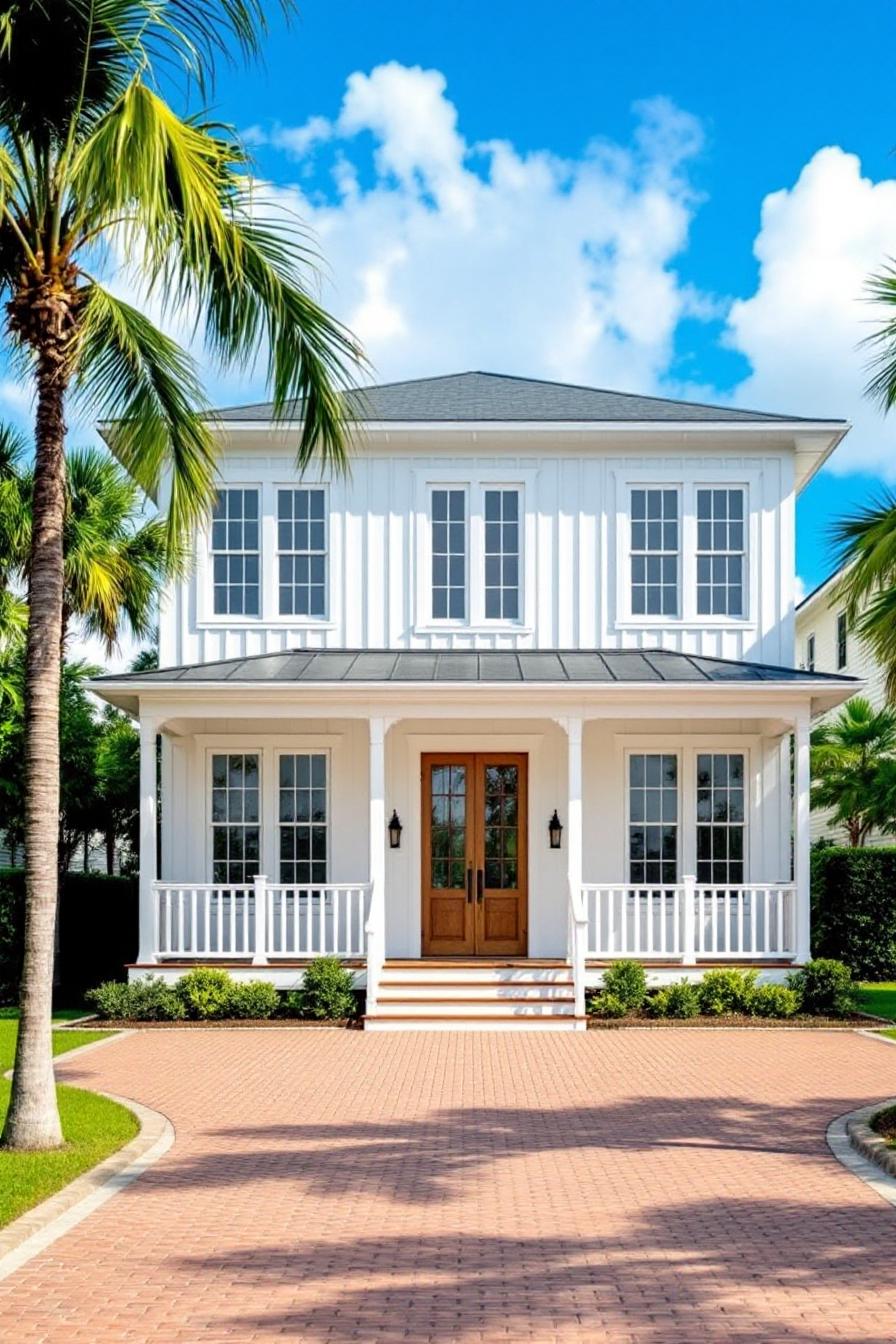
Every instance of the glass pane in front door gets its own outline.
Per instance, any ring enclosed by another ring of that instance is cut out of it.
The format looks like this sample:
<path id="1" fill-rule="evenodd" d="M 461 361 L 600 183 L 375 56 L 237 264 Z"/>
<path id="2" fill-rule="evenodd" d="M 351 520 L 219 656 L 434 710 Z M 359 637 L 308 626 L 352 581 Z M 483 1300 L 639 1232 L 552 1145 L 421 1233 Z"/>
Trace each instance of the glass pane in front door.
<path id="1" fill-rule="evenodd" d="M 484 882 L 487 889 L 516 889 L 518 882 L 518 831 L 519 767 L 514 764 L 492 765 L 486 764 L 484 775 Z"/>
<path id="2" fill-rule="evenodd" d="M 430 792 L 431 812 L 430 879 L 432 889 L 458 889 L 465 888 L 467 792 L 467 767 L 460 764 L 442 764 L 431 767 L 431 788 Z"/>

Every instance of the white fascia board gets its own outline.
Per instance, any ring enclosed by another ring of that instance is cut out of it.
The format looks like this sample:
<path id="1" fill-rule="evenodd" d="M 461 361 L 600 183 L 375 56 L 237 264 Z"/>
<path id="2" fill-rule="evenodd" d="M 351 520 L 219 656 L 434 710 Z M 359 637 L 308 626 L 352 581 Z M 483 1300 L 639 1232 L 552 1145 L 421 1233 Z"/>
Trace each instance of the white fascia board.
<path id="1" fill-rule="evenodd" d="M 482 433 L 496 432 L 585 433 L 593 432 L 644 433 L 714 433 L 827 434 L 837 437 L 830 450 L 851 427 L 848 423 L 840 421 L 789 421 L 785 420 L 729 421 L 620 421 L 616 420 L 600 421 L 483 421 L 463 420 L 459 421 L 415 421 L 377 422 L 369 421 L 349 422 L 351 426 L 357 425 L 361 432 L 381 434 L 461 432 Z M 218 432 L 238 431 L 263 433 L 301 431 L 302 421 L 248 421 L 228 420 L 210 422 Z"/>

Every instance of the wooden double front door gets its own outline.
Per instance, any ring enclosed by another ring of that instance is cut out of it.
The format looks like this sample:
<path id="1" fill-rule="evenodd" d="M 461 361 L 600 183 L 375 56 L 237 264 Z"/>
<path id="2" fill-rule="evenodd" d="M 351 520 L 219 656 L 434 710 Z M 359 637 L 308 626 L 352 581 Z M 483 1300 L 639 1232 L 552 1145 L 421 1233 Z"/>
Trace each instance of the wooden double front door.
<path id="1" fill-rule="evenodd" d="M 422 759 L 422 955 L 525 955 L 527 948 L 527 755 L 506 753 L 448 754 L 425 754 Z"/>

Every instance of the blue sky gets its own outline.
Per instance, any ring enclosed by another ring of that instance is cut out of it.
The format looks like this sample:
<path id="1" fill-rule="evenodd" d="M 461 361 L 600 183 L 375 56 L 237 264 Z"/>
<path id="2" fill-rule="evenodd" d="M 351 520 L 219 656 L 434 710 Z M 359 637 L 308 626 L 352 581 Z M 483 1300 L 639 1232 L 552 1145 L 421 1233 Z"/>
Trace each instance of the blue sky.
<path id="1" fill-rule="evenodd" d="M 274 21 L 263 67 L 222 72 L 215 112 L 247 133 L 270 188 L 313 227 L 329 268 L 324 300 L 360 332 L 381 380 L 476 367 L 812 415 L 847 417 L 857 426 L 832 464 L 805 493 L 799 507 L 799 575 L 809 589 L 832 563 L 826 531 L 832 517 L 896 481 L 896 415 L 885 421 L 862 396 L 863 362 L 855 347 L 872 317 L 861 298 L 862 277 L 896 247 L 896 115 L 891 94 L 896 8 L 884 2 L 702 0 L 531 4 L 501 0 L 428 5 L 402 0 L 302 0 L 300 20 L 289 30 Z M 262 391 L 260 382 L 209 375 L 214 399 L 232 404 Z"/>
<path id="2" fill-rule="evenodd" d="M 389 378 L 477 366 L 714 399 L 854 419 L 858 444 L 806 491 L 799 510 L 799 574 L 810 588 L 831 564 L 825 528 L 832 516 L 871 495 L 896 474 L 895 429 L 862 400 L 862 364 L 854 348 L 869 320 L 856 281 L 896 237 L 896 189 L 875 201 L 876 186 L 893 178 L 896 131 L 890 59 L 896 36 L 896 11 L 887 3 L 803 2 L 590 3 L 570 0 L 551 8 L 504 1 L 425 6 L 418 3 L 304 0 L 300 21 L 290 32 L 275 23 L 263 69 L 224 75 L 217 94 L 221 114 L 252 134 L 261 172 L 307 207 L 334 275 L 327 296 L 342 316 L 357 319 L 380 377 Z M 609 147 L 580 225 L 569 224 L 564 249 L 594 248 L 606 259 L 630 246 L 647 254 L 641 293 L 636 276 L 614 294 L 614 280 L 598 269 L 592 291 L 610 291 L 608 326 L 617 330 L 622 308 L 623 338 L 609 343 L 520 340 L 514 328 L 540 325 L 549 293 L 577 302 L 562 286 L 583 283 L 563 265 L 551 274 L 553 202 L 576 191 L 577 175 L 597 141 Z M 439 231 L 439 217 L 453 213 L 437 177 L 452 174 L 440 111 L 448 108 L 462 171 L 493 185 L 496 162 L 476 147 L 505 141 L 518 165 L 543 154 L 572 167 L 558 170 L 555 188 L 522 196 L 516 243 L 512 206 Z M 345 116 L 348 78 L 401 69 L 443 76 L 440 96 L 409 103 L 404 116 L 419 123 L 417 145 L 396 145 L 406 128 L 387 124 L 388 81 Z M 638 156 L 639 105 L 659 99 L 691 121 L 677 136 L 700 142 L 672 150 L 657 166 L 612 168 L 613 154 Z M 756 253 L 765 199 L 779 191 L 792 218 L 769 243 L 766 271 L 805 265 L 798 322 L 786 286 L 767 279 Z M 676 178 L 666 192 L 683 217 L 659 246 L 637 202 L 664 189 L 663 174 Z M 596 241 L 589 238 L 588 208 L 601 215 L 603 193 L 613 199 L 620 178 L 628 192 L 621 223 Z M 665 313 L 661 340 L 625 339 L 625 303 Z M 508 229 L 507 275 L 498 276 L 492 248 L 479 259 L 469 234 Z M 516 312 L 507 310 L 508 295 L 540 276 L 546 288 Z M 427 283 L 441 243 L 448 256 L 444 287 Z M 816 218 L 823 234 L 806 260 L 799 239 Z M 346 165 L 367 208 L 344 205 Z M 657 275 L 672 273 L 684 301 L 669 300 Z M 354 272 L 366 267 L 381 276 L 361 295 Z M 731 303 L 746 302 L 745 323 L 732 334 Z M 425 312 L 406 299 L 414 284 L 432 306 Z M 800 203 L 798 185 L 815 165 L 817 180 Z M 468 245 L 474 300 L 463 283 L 463 257 Z M 493 273 L 496 315 L 482 313 Z M 427 159 L 427 119 L 432 113 L 433 164 Z M 832 294 L 830 276 L 848 269 Z M 815 343 L 830 318 L 830 336 Z"/>

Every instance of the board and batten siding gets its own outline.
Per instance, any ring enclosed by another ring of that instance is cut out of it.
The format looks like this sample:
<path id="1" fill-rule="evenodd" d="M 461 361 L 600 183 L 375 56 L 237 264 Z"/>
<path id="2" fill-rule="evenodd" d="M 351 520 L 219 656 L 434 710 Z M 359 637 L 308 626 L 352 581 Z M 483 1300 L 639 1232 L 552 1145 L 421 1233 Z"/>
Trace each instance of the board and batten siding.
<path id="1" fill-rule="evenodd" d="M 662 451 L 646 443 L 627 453 L 607 449 L 594 434 L 587 447 L 568 448 L 561 442 L 523 452 L 524 436 L 518 436 L 519 450 L 486 453 L 465 443 L 447 452 L 443 434 L 438 452 L 421 453 L 410 446 L 368 446 L 353 459 L 349 478 L 327 478 L 329 611 L 322 621 L 276 616 L 276 488 L 298 482 L 291 456 L 226 444 L 219 467 L 222 485 L 260 487 L 262 505 L 262 584 L 268 589 L 260 618 L 215 617 L 211 613 L 207 534 L 197 536 L 197 563 L 191 575 L 173 585 L 163 599 L 160 626 L 160 664 L 170 666 L 300 648 L 491 649 L 536 648 L 665 648 L 701 655 L 793 665 L 794 454 L 784 447 L 743 453 L 742 449 Z M 683 487 L 681 594 L 694 598 L 694 490 L 698 485 L 745 486 L 748 500 L 747 614 L 744 620 L 708 617 L 685 619 L 628 617 L 628 514 L 631 487 L 648 484 Z M 522 620 L 517 624 L 439 625 L 426 619 L 420 598 L 428 583 L 428 483 L 519 484 L 524 496 Z M 309 472 L 303 483 L 317 485 L 317 473 Z"/>

